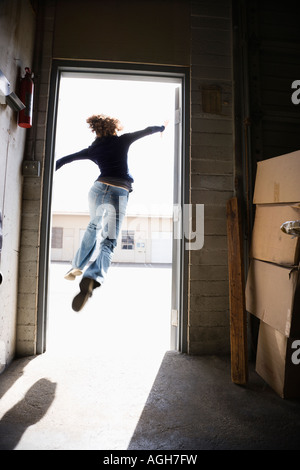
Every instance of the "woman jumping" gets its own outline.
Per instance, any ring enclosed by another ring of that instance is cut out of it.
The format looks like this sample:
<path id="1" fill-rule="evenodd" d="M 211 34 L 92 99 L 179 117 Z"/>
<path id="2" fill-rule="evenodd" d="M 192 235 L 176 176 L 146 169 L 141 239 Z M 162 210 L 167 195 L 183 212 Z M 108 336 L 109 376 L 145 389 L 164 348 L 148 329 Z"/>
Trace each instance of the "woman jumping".
<path id="1" fill-rule="evenodd" d="M 81 291 L 73 298 L 72 309 L 77 312 L 81 310 L 87 301 L 92 295 L 94 289 L 103 284 L 112 259 L 113 252 L 116 246 L 119 233 L 126 210 L 129 194 L 132 190 L 133 179 L 129 172 L 128 165 L 128 153 L 130 145 L 137 140 L 148 135 L 165 130 L 165 126 L 151 126 L 139 131 L 118 136 L 116 132 L 122 129 L 119 120 L 102 115 L 93 115 L 86 120 L 90 128 L 96 135 L 94 142 L 87 148 L 57 160 L 56 165 L 56 170 L 68 163 L 79 160 L 87 159 L 92 161 L 99 167 L 100 175 L 91 188 L 88 195 L 90 220 L 79 248 L 72 262 L 72 267 L 65 276 L 65 279 L 74 280 L 77 276 L 84 274 L 79 285 Z M 83 273 L 83 269 L 89 262 L 96 247 L 98 231 L 101 230 L 101 241 L 99 251 L 95 259 Z"/>

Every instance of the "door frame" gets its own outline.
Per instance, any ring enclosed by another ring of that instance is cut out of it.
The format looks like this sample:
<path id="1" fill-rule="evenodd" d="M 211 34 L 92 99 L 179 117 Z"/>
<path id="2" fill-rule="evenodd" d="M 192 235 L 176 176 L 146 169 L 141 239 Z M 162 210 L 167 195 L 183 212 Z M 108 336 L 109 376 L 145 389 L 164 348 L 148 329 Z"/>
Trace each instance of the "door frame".
<path id="1" fill-rule="evenodd" d="M 189 178 L 190 174 L 189 165 L 190 130 L 190 78 L 189 67 L 166 66 L 139 64 L 58 60 L 53 60 L 52 65 L 46 133 L 46 139 L 43 183 L 40 246 L 37 319 L 37 355 L 46 352 L 46 343 L 48 308 L 50 248 L 51 238 L 51 207 L 54 165 L 54 156 L 58 102 L 60 77 L 63 72 L 88 73 L 99 73 L 115 75 L 119 74 L 131 76 L 151 78 L 177 78 L 181 80 L 182 106 L 181 172 L 180 193 L 181 207 L 189 203 Z M 183 353 L 187 352 L 188 292 L 188 251 L 184 250 L 185 243 L 183 234 L 180 241 L 179 278 L 178 282 L 179 292 L 178 326 L 175 330 L 174 338 L 174 327 L 171 327 L 173 338 L 171 338 L 172 346 L 178 351 Z M 184 234 L 183 228 L 180 233 Z M 183 225 L 183 216 L 181 222 Z"/>

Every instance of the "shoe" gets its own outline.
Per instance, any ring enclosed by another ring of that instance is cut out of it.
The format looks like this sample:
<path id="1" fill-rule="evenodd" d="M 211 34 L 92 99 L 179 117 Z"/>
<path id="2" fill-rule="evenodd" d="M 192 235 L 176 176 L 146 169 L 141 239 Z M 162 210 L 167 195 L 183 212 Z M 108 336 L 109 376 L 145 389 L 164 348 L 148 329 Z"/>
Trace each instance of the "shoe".
<path id="1" fill-rule="evenodd" d="M 68 280 L 75 280 L 76 276 L 80 276 L 82 273 L 82 271 L 80 269 L 76 268 L 72 268 L 65 274 L 64 278 Z"/>
<path id="2" fill-rule="evenodd" d="M 84 277 L 81 281 L 79 285 L 80 289 L 80 291 L 74 298 L 72 304 L 72 309 L 77 312 L 78 312 L 83 308 L 87 301 L 92 295 L 93 291 L 95 288 L 101 286 L 98 282 L 93 279 L 86 277 Z"/>

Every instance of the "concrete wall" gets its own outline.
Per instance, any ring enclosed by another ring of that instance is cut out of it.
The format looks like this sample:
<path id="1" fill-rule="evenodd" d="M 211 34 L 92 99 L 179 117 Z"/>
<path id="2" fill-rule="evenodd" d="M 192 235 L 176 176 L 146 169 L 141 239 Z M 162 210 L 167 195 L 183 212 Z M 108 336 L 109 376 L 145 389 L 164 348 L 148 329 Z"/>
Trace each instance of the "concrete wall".
<path id="1" fill-rule="evenodd" d="M 111 0 L 107 1 L 91 0 L 84 2 L 80 0 L 63 0 L 58 2 L 57 1 L 53 50 L 54 57 L 59 58 L 104 61 L 178 65 L 189 65 L 189 47 L 190 5 L 188 0 L 132 0 L 128 1 L 120 0 Z"/>
<path id="2" fill-rule="evenodd" d="M 215 1 L 191 1 L 191 200 L 192 204 L 204 203 L 204 246 L 202 250 L 190 251 L 189 288 L 189 352 L 196 354 L 210 354 L 227 353 L 229 348 L 229 330 L 228 326 L 229 310 L 226 219 L 226 202 L 233 196 L 234 166 L 233 134 L 232 51 L 231 1 L 213 0 Z M 216 93 L 220 100 L 218 108 L 209 103 L 208 94 Z"/>
<path id="3" fill-rule="evenodd" d="M 35 162 L 40 162 L 41 168 L 39 176 L 32 176 L 28 175 L 24 178 L 22 198 L 23 202 L 21 222 L 20 254 L 19 273 L 18 296 L 16 354 L 22 356 L 37 354 L 37 312 L 39 296 L 39 260 L 41 220 L 43 199 L 42 198 L 44 179 L 45 150 L 47 117 L 49 98 L 50 77 L 53 55 L 52 50 L 55 10 L 55 0 L 37 1 L 37 19 L 35 49 L 33 65 L 36 75 L 34 121 L 34 128 L 27 134 L 27 142 L 24 159 L 34 158 Z"/>
<path id="4" fill-rule="evenodd" d="M 22 186 L 23 180 L 21 171 L 27 130 L 17 126 L 18 115 L 7 105 L 1 104 L 0 109 L 0 207 L 3 217 L 3 243 L 0 268 L 3 274 L 3 282 L 0 286 L 0 371 L 11 361 L 15 354 L 18 277 L 19 251 L 22 203 Z M 17 92 L 20 74 L 24 75 L 24 70 L 26 66 L 32 67 L 35 26 L 35 15 L 28 0 L 5 0 L 0 3 L 0 68 L 10 83 L 12 91 Z"/>
<path id="5" fill-rule="evenodd" d="M 40 2 L 42 16 L 38 23 L 38 33 L 42 34 L 37 44 L 36 56 L 41 59 L 38 65 L 39 79 L 37 122 L 37 132 L 33 142 L 36 159 L 42 163 L 41 178 L 27 178 L 24 185 L 21 248 L 20 279 L 26 278 L 26 286 L 20 284 L 19 296 L 17 353 L 23 355 L 35 353 L 36 337 L 36 317 L 38 294 L 36 279 L 36 270 L 39 260 L 41 201 L 44 174 L 43 167 L 45 156 L 46 123 L 51 64 L 52 58 L 61 59 L 107 61 L 165 65 L 177 65 L 189 67 L 191 72 L 191 150 L 187 157 L 191 172 L 188 202 L 205 204 L 205 244 L 203 250 L 189 253 L 188 291 L 184 293 L 188 300 L 188 352 L 192 354 L 215 354 L 229 352 L 228 292 L 227 277 L 226 212 L 226 201 L 233 195 L 233 141 L 231 53 L 231 0 L 202 0 L 190 2 L 186 0 L 144 1 L 131 0 L 127 2 L 115 0 L 109 2 L 69 0 Z M 220 107 L 214 107 L 214 102 L 209 99 L 211 87 L 220 101 Z"/>

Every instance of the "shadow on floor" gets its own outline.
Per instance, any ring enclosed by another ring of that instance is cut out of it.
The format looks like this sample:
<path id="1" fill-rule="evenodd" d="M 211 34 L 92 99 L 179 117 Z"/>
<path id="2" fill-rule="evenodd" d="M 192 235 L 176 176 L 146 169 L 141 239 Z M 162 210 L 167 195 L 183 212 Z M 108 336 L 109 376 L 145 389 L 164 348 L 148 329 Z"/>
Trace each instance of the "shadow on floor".
<path id="1" fill-rule="evenodd" d="M 250 365 L 248 385 L 244 387 L 233 384 L 230 378 L 230 359 L 220 357 L 195 357 L 168 352 L 165 356 L 129 445 L 128 450 L 169 450 L 173 449 L 206 450 L 239 450 L 259 450 L 263 449 L 300 450 L 300 400 L 284 400 L 275 394 L 256 373 Z"/>
<path id="2" fill-rule="evenodd" d="M 72 354 L 63 358 L 44 354 L 31 361 L 17 360 L 1 375 L 0 388 L 2 416 L 0 423 L 0 449 L 33 450 L 154 450 L 158 451 L 177 450 L 300 450 L 300 400 L 285 400 L 276 395 L 255 372 L 253 363 L 249 363 L 249 381 L 245 388 L 231 383 L 230 357 L 210 356 L 190 356 L 172 351 L 164 353 L 156 366 L 151 366 L 151 361 L 138 360 L 137 355 L 114 357 L 109 350 L 105 356 L 76 356 Z"/>
<path id="3" fill-rule="evenodd" d="M 0 422 L 0 450 L 14 450 L 27 428 L 37 423 L 46 414 L 52 403 L 55 396 L 56 384 L 44 378 L 38 381 L 30 387 L 22 400 L 5 413 Z"/>

